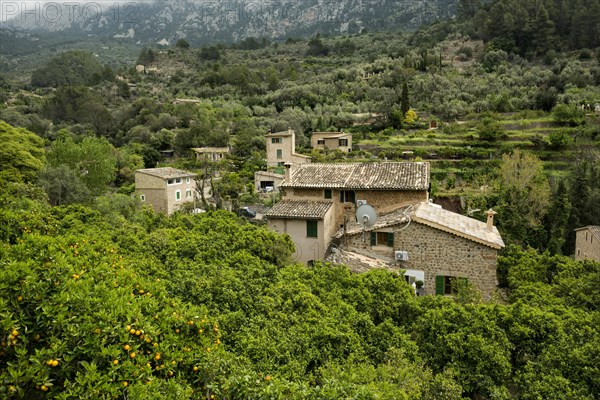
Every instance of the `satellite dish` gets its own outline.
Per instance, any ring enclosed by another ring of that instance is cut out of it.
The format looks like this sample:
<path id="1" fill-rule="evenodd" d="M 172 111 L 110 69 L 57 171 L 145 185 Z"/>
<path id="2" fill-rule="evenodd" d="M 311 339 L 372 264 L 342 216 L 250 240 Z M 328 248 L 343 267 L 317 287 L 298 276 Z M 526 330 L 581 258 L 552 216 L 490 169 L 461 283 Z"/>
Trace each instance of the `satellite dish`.
<path id="1" fill-rule="evenodd" d="M 371 206 L 367 204 L 363 204 L 357 208 L 356 213 L 356 217 L 358 222 L 363 225 L 364 228 L 371 227 L 377 222 L 378 216 L 376 210 Z"/>

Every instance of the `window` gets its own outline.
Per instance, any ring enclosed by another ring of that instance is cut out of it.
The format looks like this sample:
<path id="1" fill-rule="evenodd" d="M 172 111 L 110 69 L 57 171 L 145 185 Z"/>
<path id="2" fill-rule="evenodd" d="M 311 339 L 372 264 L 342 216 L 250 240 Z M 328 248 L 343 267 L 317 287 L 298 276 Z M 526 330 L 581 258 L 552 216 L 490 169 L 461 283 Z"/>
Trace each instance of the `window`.
<path id="1" fill-rule="evenodd" d="M 186 192 L 186 198 L 192 198 L 192 191 L 191 189 L 187 189 Z"/>
<path id="2" fill-rule="evenodd" d="M 279 167 L 283 167 L 285 164 L 285 162 L 278 162 L 277 165 Z M 282 172 L 283 174 L 283 171 Z"/>
<path id="3" fill-rule="evenodd" d="M 141 201 L 145 201 L 145 195 L 141 194 L 143 195 L 140 195 L 140 199 Z"/>
<path id="4" fill-rule="evenodd" d="M 307 237 L 312 238 L 317 238 L 318 236 L 318 221 L 306 221 L 307 233 Z"/>
<path id="5" fill-rule="evenodd" d="M 281 144 L 282 142 L 282 138 L 272 138 L 271 141 L 272 144 Z"/>
<path id="6" fill-rule="evenodd" d="M 190 177 L 187 177 L 186 180 L 186 184 L 189 184 L 191 180 Z"/>
<path id="7" fill-rule="evenodd" d="M 355 192 L 353 191 L 340 191 L 340 202 L 345 203 L 355 203 Z"/>
<path id="8" fill-rule="evenodd" d="M 171 185 L 175 184 L 175 180 L 173 179 L 168 179 L 167 181 L 167 185 Z"/>
<path id="9" fill-rule="evenodd" d="M 348 139 L 339 139 L 339 146 L 342 147 L 347 147 L 348 145 Z"/>
<path id="10" fill-rule="evenodd" d="M 182 191 L 178 190 L 175 192 L 175 196 L 176 200 L 177 201 L 181 200 L 181 192 Z"/>
<path id="11" fill-rule="evenodd" d="M 282 153 L 282 149 L 277 149 L 276 152 L 276 157 L 279 159 L 283 158 Z"/>
<path id="12" fill-rule="evenodd" d="M 449 276 L 436 276 L 436 295 L 449 295 L 456 294 L 456 285 L 452 284 L 456 280 L 460 280 L 469 281 L 465 278 L 461 278 Z"/>
<path id="13" fill-rule="evenodd" d="M 393 247 L 394 243 L 394 233 L 392 232 L 371 232 L 371 246 L 376 246 L 376 245 Z"/>
<path id="14" fill-rule="evenodd" d="M 332 199 L 332 190 L 328 189 L 325 189 L 324 192 L 324 198 L 327 199 Z"/>
<path id="15" fill-rule="evenodd" d="M 317 145 L 323 145 L 325 144 L 325 140 L 323 139 L 318 139 L 317 141 Z"/>

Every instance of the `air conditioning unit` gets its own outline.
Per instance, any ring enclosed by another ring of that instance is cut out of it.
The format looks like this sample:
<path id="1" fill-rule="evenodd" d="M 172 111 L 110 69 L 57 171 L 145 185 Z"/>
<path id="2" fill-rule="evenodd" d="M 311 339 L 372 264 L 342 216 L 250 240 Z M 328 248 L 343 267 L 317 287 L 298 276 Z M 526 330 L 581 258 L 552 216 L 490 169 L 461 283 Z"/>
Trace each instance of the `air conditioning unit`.
<path id="1" fill-rule="evenodd" d="M 404 251 L 395 251 L 395 260 L 398 261 L 408 261 L 409 257 L 408 256 L 408 252 Z"/>
<path id="2" fill-rule="evenodd" d="M 367 200 L 356 200 L 356 206 L 359 207 L 363 205 L 364 205 L 368 204 Z"/>

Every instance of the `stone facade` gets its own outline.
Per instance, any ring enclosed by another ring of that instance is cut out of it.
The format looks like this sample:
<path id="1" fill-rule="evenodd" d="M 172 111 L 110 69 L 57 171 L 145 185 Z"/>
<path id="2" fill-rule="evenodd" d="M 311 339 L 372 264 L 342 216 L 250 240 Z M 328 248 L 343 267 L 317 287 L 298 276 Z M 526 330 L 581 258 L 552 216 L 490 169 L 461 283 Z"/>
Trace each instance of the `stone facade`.
<path id="1" fill-rule="evenodd" d="M 278 133 L 271 133 L 266 136 L 266 157 L 267 167 L 273 167 L 282 166 L 286 163 L 299 164 L 310 162 L 310 157 L 298 154 L 295 153 L 295 132 L 291 129 L 287 131 Z"/>
<path id="2" fill-rule="evenodd" d="M 275 217 L 269 217 L 267 221 L 267 226 L 274 231 L 281 233 L 286 233 L 292 237 L 296 247 L 293 255 L 293 259 L 306 265 L 313 261 L 324 259 L 332 237 L 334 232 L 333 217 L 333 208 L 330 208 L 322 219 L 281 218 Z M 307 220 L 317 221 L 317 238 L 307 237 Z"/>
<path id="3" fill-rule="evenodd" d="M 176 211 L 181 205 L 194 200 L 196 189 L 196 183 L 192 174 L 183 174 L 178 178 L 165 178 L 137 171 L 135 172 L 135 195 L 144 203 L 151 207 L 154 211 L 165 213 L 169 215 Z"/>
<path id="4" fill-rule="evenodd" d="M 326 150 L 338 150 L 344 152 L 350 152 L 352 148 L 352 133 L 324 132 L 314 132 L 311 137 L 311 146 L 313 149 Z"/>
<path id="5" fill-rule="evenodd" d="M 352 235 L 346 238 L 347 246 L 377 257 L 406 270 L 420 271 L 424 272 L 424 286 L 425 294 L 436 294 L 436 276 L 467 278 L 483 295 L 484 299 L 489 299 L 495 291 L 497 284 L 496 270 L 497 250 L 487 246 L 419 223 L 413 222 L 408 225 L 399 225 L 378 230 L 378 232 L 393 232 L 394 236 L 393 247 L 382 245 L 371 246 L 370 232 Z M 405 262 L 395 262 L 394 257 L 395 251 L 407 251 L 409 260 Z"/>
<path id="6" fill-rule="evenodd" d="M 596 226 L 591 226 L 589 227 L 581 228 L 576 230 L 576 241 L 575 260 L 592 260 L 600 263 L 600 227 Z"/>
<path id="7" fill-rule="evenodd" d="M 284 179 L 284 175 L 266 171 L 257 171 L 254 175 L 254 182 L 256 191 L 265 191 L 267 187 L 272 187 L 274 191 L 280 190 L 279 188 Z"/>

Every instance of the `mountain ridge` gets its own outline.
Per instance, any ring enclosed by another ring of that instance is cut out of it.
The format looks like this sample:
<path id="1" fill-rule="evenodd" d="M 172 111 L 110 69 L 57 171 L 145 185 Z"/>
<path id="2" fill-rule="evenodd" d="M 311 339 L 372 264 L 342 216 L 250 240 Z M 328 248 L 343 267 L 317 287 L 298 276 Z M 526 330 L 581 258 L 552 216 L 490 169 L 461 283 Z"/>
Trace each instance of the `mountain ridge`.
<path id="1" fill-rule="evenodd" d="M 60 32 L 71 37 L 92 37 L 128 40 L 137 44 L 154 44 L 171 45 L 180 39 L 185 39 L 193 45 L 200 45 L 213 42 L 235 42 L 248 37 L 263 37 L 274 40 L 316 34 L 356 34 L 366 30 L 396 29 L 413 30 L 424 24 L 455 16 L 457 0 L 311 0 L 299 2 L 288 0 L 250 0 L 219 2 L 211 1 L 173 0 L 168 2 L 86 3 L 79 7 L 56 3 L 37 4 L 34 11 L 12 10 L 10 20 L 6 11 L 0 28 L 31 33 L 50 32 Z"/>

